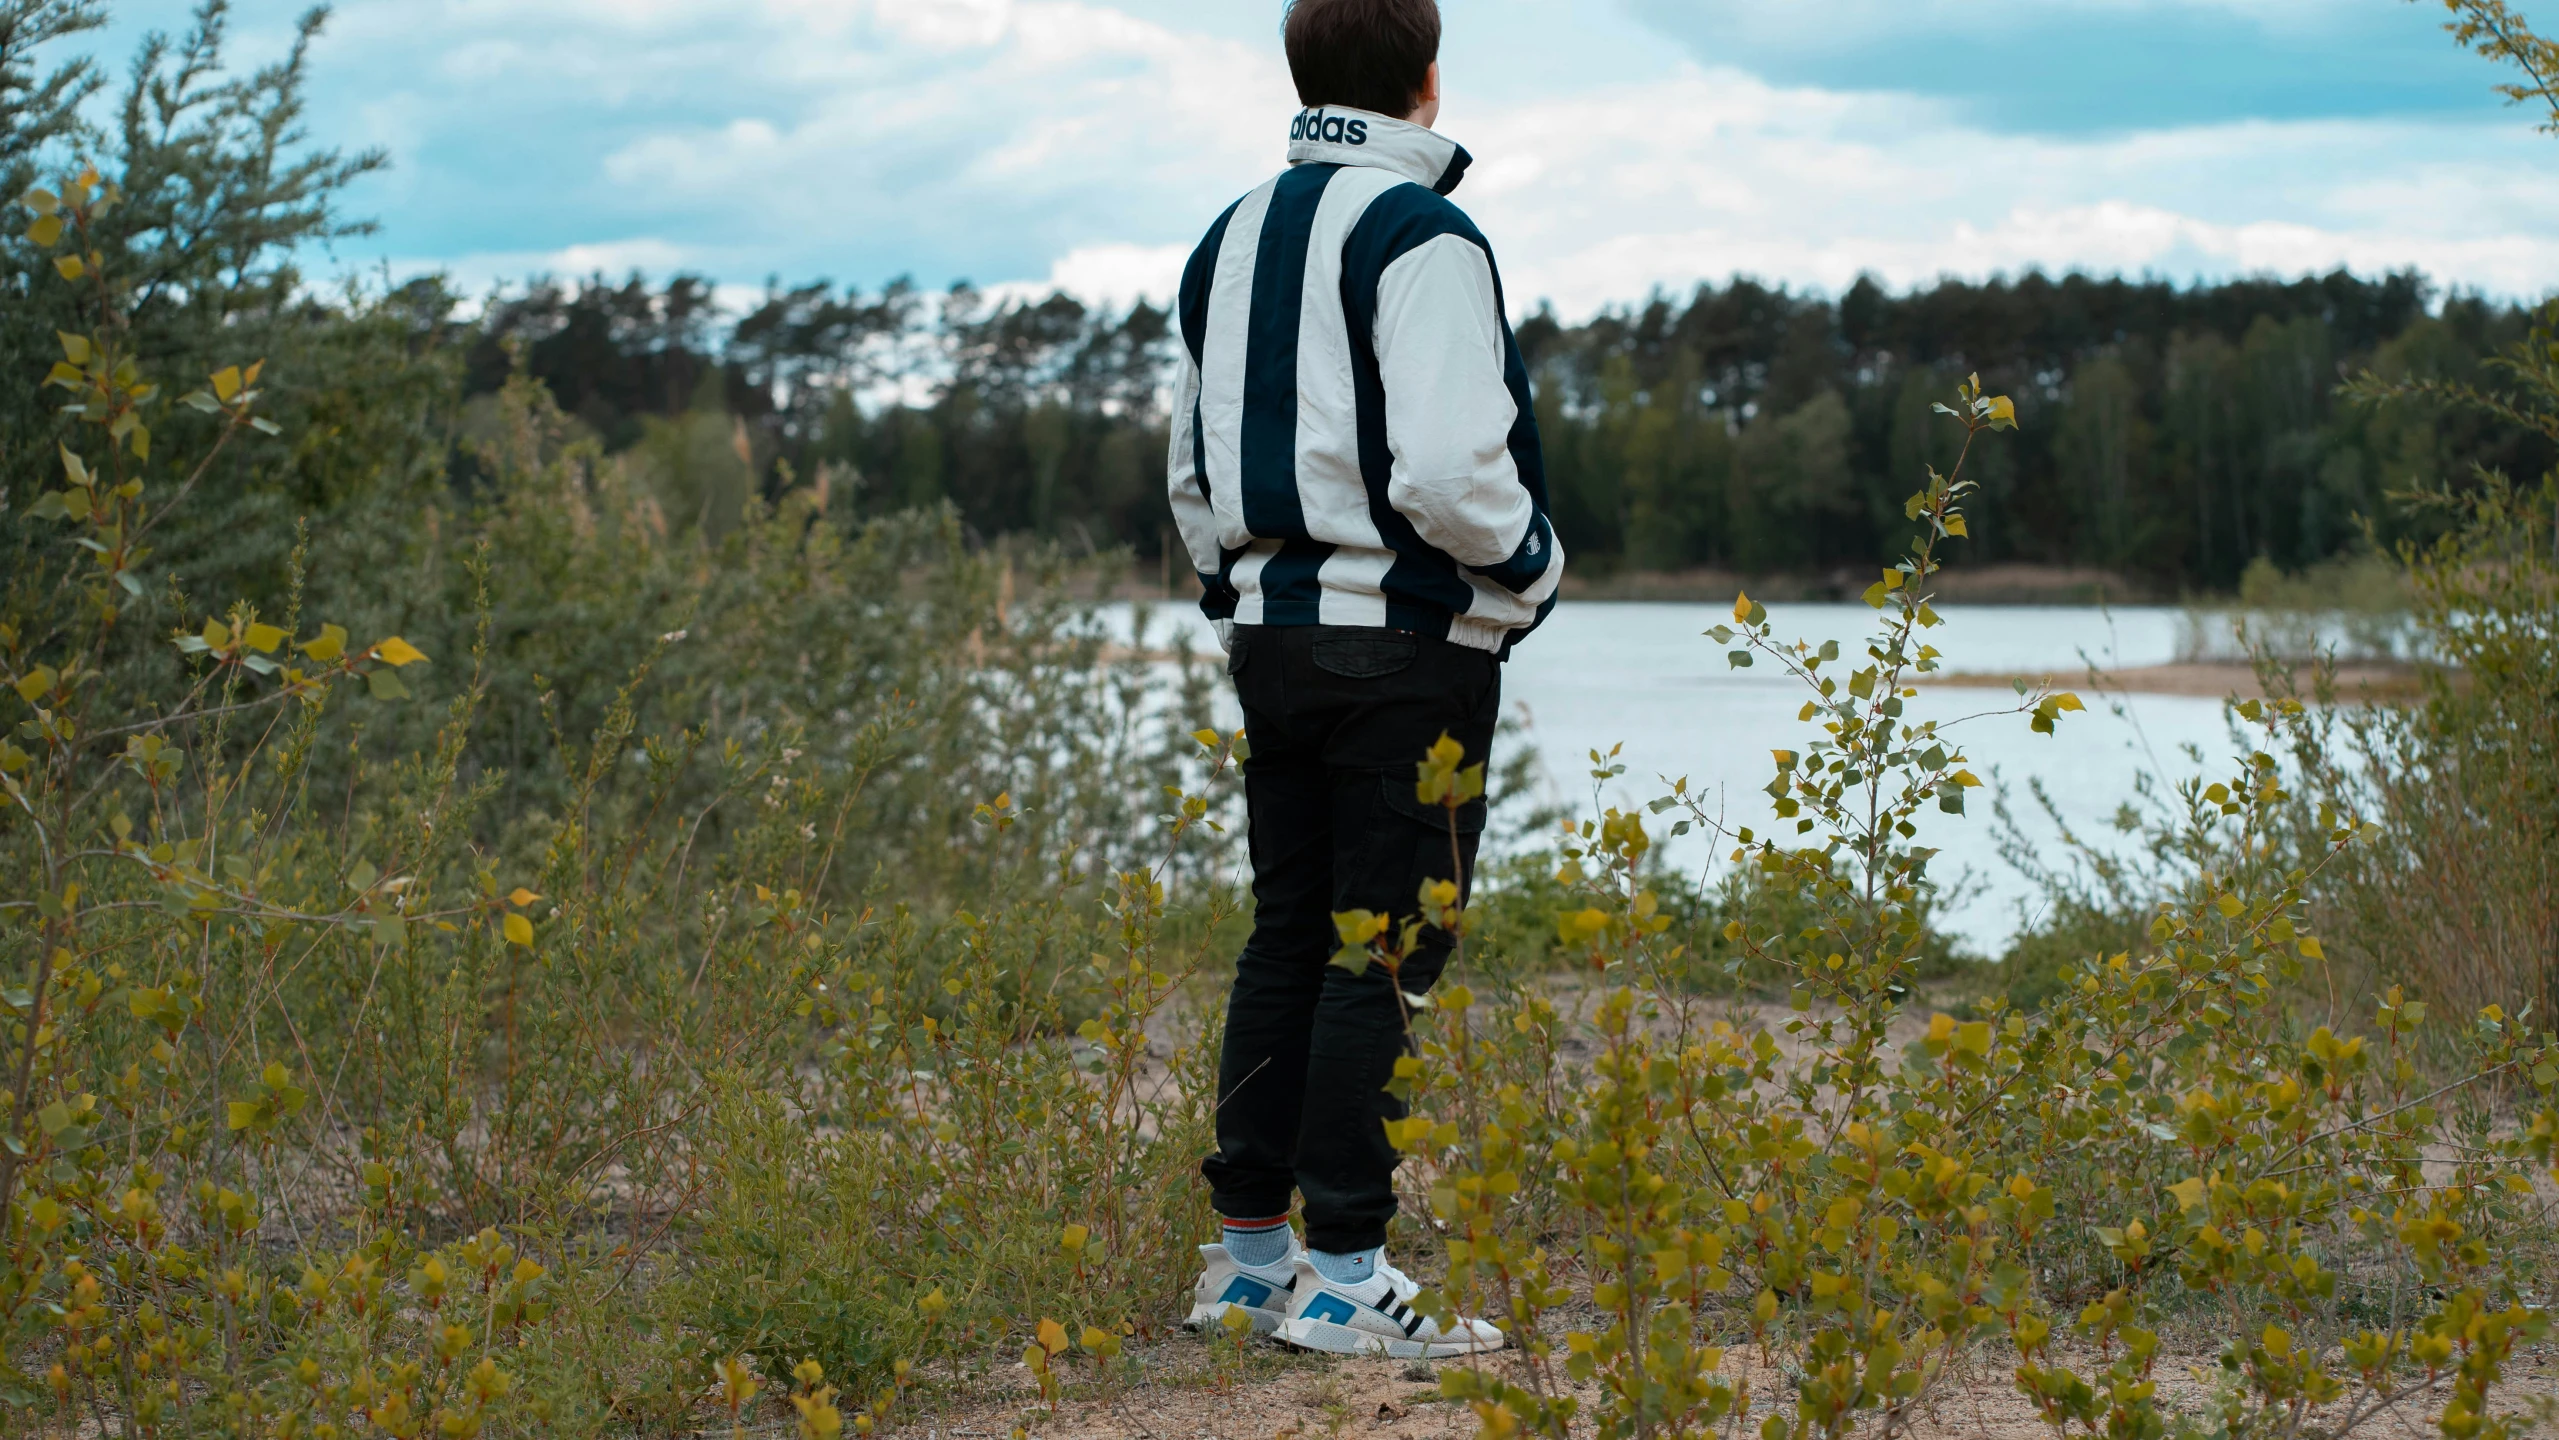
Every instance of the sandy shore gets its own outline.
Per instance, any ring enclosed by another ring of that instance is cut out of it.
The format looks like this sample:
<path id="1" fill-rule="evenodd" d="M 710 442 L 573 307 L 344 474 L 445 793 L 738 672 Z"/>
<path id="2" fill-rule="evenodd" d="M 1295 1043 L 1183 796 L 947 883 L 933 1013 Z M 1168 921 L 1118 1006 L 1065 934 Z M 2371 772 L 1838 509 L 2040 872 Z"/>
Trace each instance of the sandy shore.
<path id="1" fill-rule="evenodd" d="M 2020 678 L 2066 690 L 2156 694 L 2216 698 L 2261 698 L 2267 693 L 2252 666 L 2236 662 L 2188 662 L 2094 672 L 2085 671 L 2020 674 L 2016 672 L 1951 672 L 1922 678 L 1920 684 L 2008 689 Z M 2413 667 L 2389 664 L 2355 663 L 2338 665 L 2335 676 L 2336 698 L 2350 702 L 2383 702 L 2410 699 L 2419 692 L 2419 679 Z M 2305 669 L 2298 678 L 2306 691 L 2312 676 Z"/>

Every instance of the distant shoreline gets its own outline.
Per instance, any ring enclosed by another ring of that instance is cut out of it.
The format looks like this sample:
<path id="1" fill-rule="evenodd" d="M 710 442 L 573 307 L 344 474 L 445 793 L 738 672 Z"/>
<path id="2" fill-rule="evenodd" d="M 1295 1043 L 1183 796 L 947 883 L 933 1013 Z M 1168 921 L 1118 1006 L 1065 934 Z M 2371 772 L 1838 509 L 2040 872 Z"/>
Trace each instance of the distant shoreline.
<path id="1" fill-rule="evenodd" d="M 1859 599 L 1880 573 L 1880 568 L 1859 568 L 1817 573 L 1749 576 L 1727 571 L 1626 572 L 1595 576 L 1577 575 L 1568 569 L 1561 591 L 1567 601 L 1694 603 L 1730 603 L 1740 592 L 1770 603 L 1843 602 Z M 1947 568 L 1930 581 L 1933 596 L 1944 603 L 2042 605 L 2145 605 L 2175 603 L 2181 598 L 2115 573 L 2094 569 L 2017 562 Z"/>
<path id="2" fill-rule="evenodd" d="M 2184 662 L 2106 670 L 2028 674 L 2016 672 L 1951 672 L 1915 677 L 1919 685 L 2010 690 L 2018 678 L 2060 690 L 2085 689 L 2095 691 L 2231 699 L 2265 698 L 2267 692 L 2252 664 L 2233 662 Z M 2422 685 L 2417 667 L 2395 663 L 2348 662 L 2335 667 L 2335 698 L 2349 702 L 2402 702 L 2416 697 Z M 2309 679 L 2306 665 L 2300 678 Z"/>
<path id="3" fill-rule="evenodd" d="M 1569 562 L 1560 597 L 1570 603 L 1705 603 L 1729 605 L 1740 592 L 1770 603 L 1832 603 L 1856 601 L 1880 573 L 1880 569 L 1841 569 L 1822 573 L 1749 576 L 1727 571 L 1621 572 L 1593 576 L 1571 570 Z M 1942 603 L 2033 605 L 2175 605 L 2197 597 L 2177 595 L 2109 571 L 2018 562 L 1946 568 L 1931 583 L 1932 594 Z M 1167 580 L 1155 567 L 1141 564 L 1134 567 L 1108 598 L 1122 600 L 1196 600 L 1198 587 L 1184 573 Z"/>

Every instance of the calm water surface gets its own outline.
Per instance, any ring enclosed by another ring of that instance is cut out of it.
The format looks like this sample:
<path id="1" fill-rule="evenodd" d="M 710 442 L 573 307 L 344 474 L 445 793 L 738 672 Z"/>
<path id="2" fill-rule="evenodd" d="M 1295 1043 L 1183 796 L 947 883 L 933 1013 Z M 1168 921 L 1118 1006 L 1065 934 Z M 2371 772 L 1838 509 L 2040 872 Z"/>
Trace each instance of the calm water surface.
<path id="1" fill-rule="evenodd" d="M 1765 665 L 1736 671 L 1704 630 L 1729 620 L 1728 606 L 1586 602 L 1564 605 L 1515 652 L 1504 674 L 1505 708 L 1537 752 L 1552 795 L 1577 807 L 1639 806 L 1685 776 L 1691 791 L 1718 798 L 1729 823 L 1767 832 L 1779 825 L 1762 790 L 1773 773 L 1771 749 L 1804 749 L 1814 727 L 1796 719 L 1807 693 Z M 2232 747 L 2220 701 L 2136 694 L 2111 704 L 2079 681 L 2090 660 L 2108 669 L 2163 664 L 2176 658 L 2184 612 L 2171 608 L 1949 606 L 1932 638 L 1953 671 L 2050 672 L 2089 703 L 2088 713 L 2066 716 L 2056 736 L 2033 735 L 2024 716 L 1983 715 L 2015 701 L 2007 688 L 1927 687 L 1913 704 L 1912 718 L 1945 720 L 1977 773 L 2010 792 L 2021 826 L 2037 843 L 2052 849 L 2058 834 L 2026 794 L 2029 781 L 2040 781 L 2082 838 L 2112 841 L 2110 821 L 2146 768 L 2174 778 L 2197 770 L 2185 747 L 2199 746 L 2219 774 Z M 1924 811 L 1919 841 L 1944 851 L 1933 869 L 1942 882 L 1966 876 L 1965 894 L 1947 917 L 1951 928 L 1976 950 L 1996 955 L 2036 900 L 1996 851 L 1987 794 L 1977 791 L 1968 817 Z M 1778 636 L 1840 642 L 1845 655 L 1857 655 L 1877 616 L 1863 604 L 1770 606 Z M 1148 606 L 1147 640 L 1168 645 L 1178 625 L 1200 648 L 1215 649 L 1208 625 L 1189 605 Z M 1719 863 L 1701 835 L 1671 843 L 1669 857 L 1695 871 Z M 1589 752 L 1614 747 L 1624 774 L 1594 782 Z M 1137 617 L 1116 606 L 1105 622 L 1127 636 Z M 1659 838 L 1670 817 L 1647 821 Z"/>

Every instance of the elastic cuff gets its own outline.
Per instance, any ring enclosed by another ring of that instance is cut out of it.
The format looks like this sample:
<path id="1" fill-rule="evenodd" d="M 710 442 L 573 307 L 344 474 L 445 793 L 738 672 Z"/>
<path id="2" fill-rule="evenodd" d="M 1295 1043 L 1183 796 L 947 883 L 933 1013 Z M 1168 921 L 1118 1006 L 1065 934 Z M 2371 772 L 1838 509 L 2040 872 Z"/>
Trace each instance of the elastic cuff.
<path id="1" fill-rule="evenodd" d="M 1306 1249 L 1345 1254 L 1357 1253 L 1380 1248 L 1386 1243 L 1386 1225 L 1382 1222 L 1319 1226 L 1310 1220 L 1304 1235 Z"/>

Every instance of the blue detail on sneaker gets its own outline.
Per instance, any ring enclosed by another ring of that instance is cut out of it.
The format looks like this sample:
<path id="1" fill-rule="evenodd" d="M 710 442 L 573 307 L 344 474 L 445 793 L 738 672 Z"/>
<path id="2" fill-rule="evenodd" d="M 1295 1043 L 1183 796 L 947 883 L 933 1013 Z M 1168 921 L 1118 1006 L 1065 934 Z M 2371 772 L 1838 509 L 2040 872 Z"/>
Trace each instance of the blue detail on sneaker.
<path id="1" fill-rule="evenodd" d="M 1273 1293 L 1271 1288 L 1241 1274 L 1234 1277 L 1219 1299 L 1220 1304 L 1236 1304 L 1251 1308 L 1265 1308 Z"/>
<path id="2" fill-rule="evenodd" d="M 1354 1308 L 1346 1299 L 1329 1292 L 1322 1292 L 1310 1299 L 1299 1317 L 1304 1319 L 1337 1323 L 1349 1323 L 1355 1316 Z"/>

